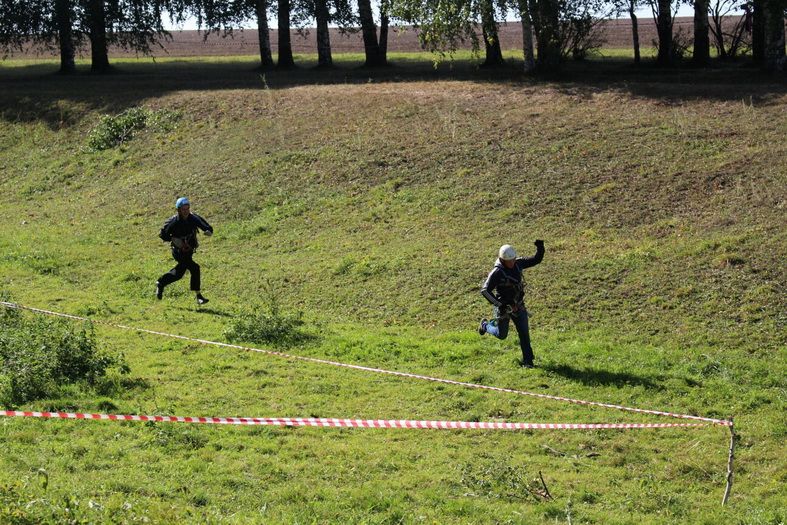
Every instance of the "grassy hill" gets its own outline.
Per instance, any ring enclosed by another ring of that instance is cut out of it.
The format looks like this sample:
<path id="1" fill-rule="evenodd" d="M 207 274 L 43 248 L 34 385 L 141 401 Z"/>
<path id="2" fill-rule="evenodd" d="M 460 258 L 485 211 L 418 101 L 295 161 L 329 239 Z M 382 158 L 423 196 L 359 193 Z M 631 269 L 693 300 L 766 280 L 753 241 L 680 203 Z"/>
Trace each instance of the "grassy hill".
<path id="1" fill-rule="evenodd" d="M 724 429 L 514 433 L 225 428 L 156 424 L 5 420 L 0 427 L 0 499 L 11 521 L 92 521 L 365 522 L 781 523 L 785 518 L 785 415 L 787 239 L 787 90 L 780 81 L 735 70 L 704 73 L 617 70 L 604 79 L 584 69 L 551 81 L 524 79 L 511 71 L 481 72 L 464 63 L 433 69 L 427 64 L 374 72 L 342 68 L 333 72 L 257 73 L 253 61 L 121 63 L 115 75 L 65 78 L 47 74 L 41 65 L 0 67 L 0 288 L 22 304 L 219 341 L 235 317 L 276 299 L 287 312 L 303 311 L 309 341 L 286 349 L 296 354 L 571 397 L 717 417 L 734 416 L 740 437 L 733 497 L 721 508 L 728 436 Z M 663 421 L 652 417 L 390 378 L 129 333 L 96 325 L 99 345 L 125 355 L 132 374 L 110 395 L 66 389 L 60 397 L 31 403 L 28 408 L 189 415 L 391 418 L 579 422 Z M 525 273 L 537 369 L 520 370 L 515 334 L 503 342 L 477 336 L 474 328 L 490 308 L 477 292 L 501 244 L 510 243 L 527 255 L 535 238 L 546 239 L 545 262 Z M 217 229 L 198 251 L 209 308 L 197 308 L 183 280 L 155 302 L 152 282 L 173 263 L 156 233 L 181 194 Z M 177 116 L 174 129 L 143 131 L 120 147 L 97 152 L 87 146 L 101 115 L 139 106 Z M 548 502 L 527 492 L 541 470 L 555 499 Z"/>

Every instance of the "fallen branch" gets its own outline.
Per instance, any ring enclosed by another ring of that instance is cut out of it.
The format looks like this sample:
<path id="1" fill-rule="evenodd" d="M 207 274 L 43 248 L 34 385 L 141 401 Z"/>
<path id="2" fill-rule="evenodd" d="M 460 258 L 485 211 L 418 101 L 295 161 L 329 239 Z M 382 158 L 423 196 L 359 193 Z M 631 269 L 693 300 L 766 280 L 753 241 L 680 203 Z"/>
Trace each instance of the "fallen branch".
<path id="1" fill-rule="evenodd" d="M 529 493 L 535 497 L 548 501 L 552 501 L 553 498 L 548 489 L 545 482 L 541 471 L 539 471 L 539 479 L 535 478 L 524 487 Z M 540 477 L 540 482 L 543 488 L 543 490 L 537 486 Z"/>
<path id="2" fill-rule="evenodd" d="M 542 474 L 540 470 L 539 472 L 539 476 L 544 489 L 545 495 L 546 493 L 546 499 L 550 500 L 554 500 L 550 493 L 545 482 Z"/>
<path id="3" fill-rule="evenodd" d="M 553 454 L 554 455 L 560 457 L 565 457 L 566 455 L 565 453 L 555 449 L 547 445 L 543 444 L 542 443 L 542 447 Z"/>

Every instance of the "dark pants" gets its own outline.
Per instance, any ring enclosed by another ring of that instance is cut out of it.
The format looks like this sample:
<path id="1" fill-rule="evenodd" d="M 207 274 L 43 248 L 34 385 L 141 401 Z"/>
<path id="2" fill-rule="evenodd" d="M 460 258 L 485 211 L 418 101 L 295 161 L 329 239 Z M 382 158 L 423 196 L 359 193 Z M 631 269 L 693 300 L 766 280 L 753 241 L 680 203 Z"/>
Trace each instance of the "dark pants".
<path id="1" fill-rule="evenodd" d="M 530 341 L 529 330 L 528 315 L 526 309 L 520 307 L 517 311 L 510 314 L 510 319 L 508 315 L 498 315 L 496 324 L 490 323 L 487 327 L 487 332 L 501 340 L 506 339 L 508 335 L 509 327 L 509 320 L 512 320 L 518 332 L 520 345 L 522 351 L 523 363 L 528 364 L 533 364 L 534 356 Z"/>
<path id="2" fill-rule="evenodd" d="M 171 283 L 180 280 L 188 269 L 190 273 L 190 289 L 193 291 L 200 291 L 200 267 L 192 258 L 194 252 L 182 252 L 173 250 L 172 254 L 174 259 L 177 261 L 177 265 L 159 278 L 159 282 L 162 288 Z"/>

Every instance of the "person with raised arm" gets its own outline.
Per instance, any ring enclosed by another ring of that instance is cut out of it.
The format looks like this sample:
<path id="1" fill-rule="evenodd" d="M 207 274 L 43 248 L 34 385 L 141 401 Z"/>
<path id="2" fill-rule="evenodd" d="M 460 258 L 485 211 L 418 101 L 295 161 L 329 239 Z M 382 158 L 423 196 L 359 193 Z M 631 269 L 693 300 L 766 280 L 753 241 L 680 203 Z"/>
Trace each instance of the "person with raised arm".
<path id="1" fill-rule="evenodd" d="M 506 339 L 509 329 L 509 322 L 513 321 L 518 333 L 522 356 L 521 366 L 528 368 L 534 368 L 534 355 L 531 345 L 529 333 L 528 314 L 524 304 L 524 282 L 522 276 L 522 270 L 537 265 L 542 261 L 545 252 L 543 240 L 535 240 L 536 254 L 531 257 L 518 257 L 514 248 L 507 244 L 500 247 L 494 267 L 488 276 L 481 289 L 481 295 L 494 307 L 494 316 L 492 320 L 482 319 L 478 329 L 480 336 L 488 333 L 500 339 Z"/>

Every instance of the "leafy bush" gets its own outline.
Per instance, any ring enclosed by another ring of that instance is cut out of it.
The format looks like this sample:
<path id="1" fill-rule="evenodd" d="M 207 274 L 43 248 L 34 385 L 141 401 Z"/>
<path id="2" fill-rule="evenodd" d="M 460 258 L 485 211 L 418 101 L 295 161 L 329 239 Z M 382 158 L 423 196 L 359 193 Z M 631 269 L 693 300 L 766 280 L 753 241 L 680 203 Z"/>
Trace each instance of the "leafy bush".
<path id="1" fill-rule="evenodd" d="M 255 307 L 252 311 L 238 314 L 235 319 L 225 333 L 227 339 L 234 342 L 241 341 L 260 343 L 284 346 L 294 344 L 308 339 L 308 335 L 299 330 L 304 323 L 302 319 L 302 313 L 298 312 L 294 314 L 284 313 L 277 307 Z"/>
<path id="2" fill-rule="evenodd" d="M 103 378 L 111 367 L 117 367 L 120 373 L 128 373 L 128 368 L 122 357 L 109 355 L 97 349 L 92 326 L 87 323 L 78 328 L 66 320 L 37 317 L 28 318 L 15 310 L 3 309 L 0 313 L 0 405 L 9 406 L 21 404 L 32 400 L 56 396 L 62 386 L 73 384 L 95 385 L 99 379 Z"/>
<path id="3" fill-rule="evenodd" d="M 716 49 L 719 57 L 724 60 L 729 59 L 734 59 L 740 55 L 751 51 L 754 7 L 754 2 L 750 0 L 742 2 L 738 0 L 713 0 L 710 5 L 710 16 L 711 20 L 709 26 L 712 43 Z M 730 16 L 737 11 L 742 16 L 734 17 Z"/>
<path id="4" fill-rule="evenodd" d="M 284 346 L 295 344 L 310 339 L 309 335 L 300 330 L 303 325 L 302 312 L 296 312 L 292 313 L 283 311 L 271 284 L 268 282 L 264 288 L 267 298 L 267 304 L 263 306 L 256 306 L 249 312 L 243 312 L 236 315 L 229 328 L 225 330 L 225 337 L 229 340 L 234 342 L 241 341 Z"/>
<path id="5" fill-rule="evenodd" d="M 606 18 L 606 5 L 601 0 L 559 0 L 555 6 L 558 10 L 555 28 L 561 59 L 583 60 L 600 49 L 605 41 L 602 28 L 604 19 Z"/>
<path id="6" fill-rule="evenodd" d="M 673 33 L 673 37 L 671 49 L 672 61 L 677 62 L 684 60 L 689 55 L 691 47 L 693 44 L 691 35 L 679 28 L 678 30 Z"/>
<path id="7" fill-rule="evenodd" d="M 603 45 L 605 41 L 601 26 L 602 19 L 596 18 L 588 13 L 581 13 L 559 20 L 559 34 L 561 46 L 561 58 L 566 59 L 571 58 L 578 61 L 585 60 L 590 55 L 598 51 Z"/>
<path id="8" fill-rule="evenodd" d="M 166 110 L 153 111 L 145 108 L 138 107 L 127 110 L 115 116 L 107 115 L 102 116 L 96 127 L 91 130 L 88 136 L 88 145 L 91 150 L 99 151 L 113 148 L 132 139 L 134 134 L 147 128 L 154 131 L 165 132 L 172 130 L 181 116 L 179 112 Z"/>
<path id="9" fill-rule="evenodd" d="M 692 40 L 691 36 L 680 28 L 679 28 L 673 32 L 670 53 L 670 62 L 677 63 L 684 60 L 689 53 L 692 45 Z M 659 41 L 655 39 L 651 43 L 658 53 L 659 46 Z"/>

